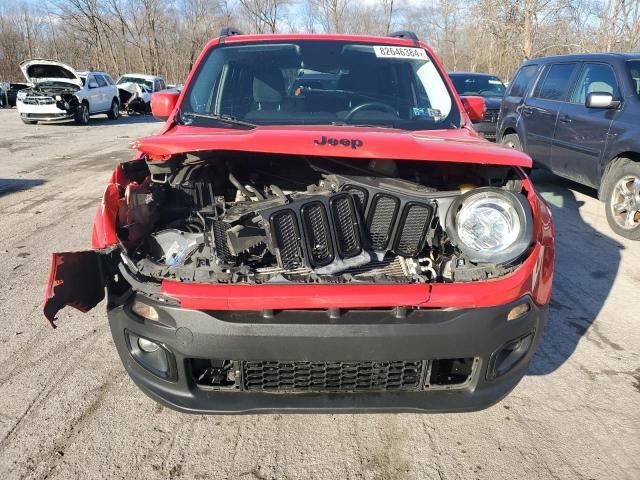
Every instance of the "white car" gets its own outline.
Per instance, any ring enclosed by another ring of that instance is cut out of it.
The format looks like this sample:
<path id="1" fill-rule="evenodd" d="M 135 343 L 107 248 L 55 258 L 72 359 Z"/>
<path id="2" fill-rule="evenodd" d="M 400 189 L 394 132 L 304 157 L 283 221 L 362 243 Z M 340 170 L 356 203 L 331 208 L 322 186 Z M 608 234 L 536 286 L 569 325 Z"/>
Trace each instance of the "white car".
<path id="1" fill-rule="evenodd" d="M 156 92 L 167 88 L 166 83 L 164 78 L 159 76 L 144 74 L 125 74 L 118 79 L 117 84 L 119 91 L 120 105 L 129 113 L 137 113 L 146 114 L 151 113 L 150 103 L 152 94 Z"/>
<path id="2" fill-rule="evenodd" d="M 40 59 L 33 59 L 21 62 L 20 67 L 31 87 L 20 91 L 17 95 L 16 105 L 22 121 L 27 124 L 34 124 L 40 121 L 48 121 L 74 119 L 78 124 L 86 125 L 89 121 L 90 115 L 106 113 L 109 119 L 117 119 L 119 115 L 119 99 L 118 90 L 108 73 L 95 71 L 77 72 L 69 66 L 57 61 Z"/>

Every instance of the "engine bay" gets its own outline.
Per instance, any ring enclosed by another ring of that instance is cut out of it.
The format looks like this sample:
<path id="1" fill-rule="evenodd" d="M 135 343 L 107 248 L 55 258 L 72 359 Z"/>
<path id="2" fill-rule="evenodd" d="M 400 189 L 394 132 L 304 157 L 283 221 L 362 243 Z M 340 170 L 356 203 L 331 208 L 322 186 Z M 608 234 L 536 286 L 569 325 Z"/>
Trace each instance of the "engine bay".
<path id="1" fill-rule="evenodd" d="M 24 90 L 24 95 L 21 101 L 25 104 L 44 105 L 55 104 L 58 109 L 65 110 L 69 113 L 74 113 L 79 104 L 79 100 L 76 94 L 80 89 L 79 87 L 65 82 L 40 82 L 33 86 Z"/>
<path id="2" fill-rule="evenodd" d="M 355 160 L 327 157 L 301 157 L 243 152 L 206 152 L 172 157 L 164 162 L 141 160 L 121 164 L 131 182 L 121 190 L 118 230 L 124 264 L 136 277 L 156 281 L 170 279 L 185 282 L 223 283 L 423 283 L 484 280 L 506 274 L 519 264 L 522 257 L 499 263 L 471 261 L 448 235 L 445 218 L 451 206 L 466 193 L 485 188 L 510 191 L 519 196 L 522 186 L 517 172 L 510 167 L 469 164 L 463 166 L 445 163 L 390 160 Z"/>

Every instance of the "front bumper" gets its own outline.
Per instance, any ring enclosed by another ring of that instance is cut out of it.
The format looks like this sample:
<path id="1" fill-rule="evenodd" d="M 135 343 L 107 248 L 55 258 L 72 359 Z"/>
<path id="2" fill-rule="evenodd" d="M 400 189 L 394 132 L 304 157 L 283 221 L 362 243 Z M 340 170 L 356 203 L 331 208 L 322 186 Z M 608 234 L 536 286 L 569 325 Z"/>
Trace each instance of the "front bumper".
<path id="1" fill-rule="evenodd" d="M 59 108 L 54 104 L 38 105 L 30 104 L 26 104 L 20 101 L 17 104 L 18 111 L 21 117 L 26 120 L 43 121 L 49 121 L 66 120 L 74 118 L 73 114 L 65 110 Z"/>
<path id="2" fill-rule="evenodd" d="M 436 412 L 477 410 L 488 407 L 503 398 L 521 379 L 541 337 L 547 309 L 538 307 L 527 295 L 512 303 L 495 307 L 452 309 L 418 309 L 401 316 L 394 310 L 349 310 L 336 313 L 326 310 L 296 310 L 271 313 L 226 311 L 208 312 L 165 305 L 138 296 L 138 300 L 155 307 L 159 314 L 158 321 L 146 320 L 132 312 L 130 303 L 110 309 L 108 315 L 114 341 L 127 372 L 138 386 L 150 397 L 174 409 L 189 413 L 236 413 L 282 411 L 295 412 L 315 411 L 338 412 L 368 411 L 379 412 Z M 320 362 L 421 361 L 430 365 L 434 359 L 475 358 L 472 372 L 465 384 L 435 388 L 423 386 L 411 391 L 291 392 L 246 391 L 241 377 L 232 388 L 204 388 L 197 384 L 192 369 L 194 359 L 230 360 L 235 362 L 258 361 Z M 153 373 L 134 358 L 127 335 L 132 334 L 160 343 L 169 354 L 173 378 L 165 379 Z M 531 343 L 509 370 L 491 379 L 497 353 L 507 343 L 531 334 Z M 531 309 L 519 319 L 507 321 L 508 311 L 524 302 L 528 303 Z"/>

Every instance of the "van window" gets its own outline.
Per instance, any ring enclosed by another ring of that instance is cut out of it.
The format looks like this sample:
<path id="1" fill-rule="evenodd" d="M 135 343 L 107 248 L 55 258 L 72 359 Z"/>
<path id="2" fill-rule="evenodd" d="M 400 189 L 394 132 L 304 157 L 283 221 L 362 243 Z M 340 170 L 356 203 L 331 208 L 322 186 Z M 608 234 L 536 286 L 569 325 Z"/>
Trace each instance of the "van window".
<path id="1" fill-rule="evenodd" d="M 628 70 L 630 78 L 632 83 L 632 87 L 635 94 L 640 98 L 640 60 L 633 60 L 628 62 Z"/>
<path id="2" fill-rule="evenodd" d="M 562 64 L 554 64 L 547 68 L 546 72 L 536 86 L 533 96 L 542 99 L 561 101 L 565 100 L 571 85 L 570 81 L 577 67 L 577 63 L 564 63 Z"/>
<path id="3" fill-rule="evenodd" d="M 517 72 L 512 81 L 508 91 L 507 96 L 519 97 L 523 97 L 528 89 L 529 86 L 536 73 L 538 65 L 532 64 L 534 65 L 528 65 L 523 67 Z"/>
<path id="4" fill-rule="evenodd" d="M 614 98 L 618 96 L 618 87 L 614 72 L 610 66 L 605 64 L 592 64 L 586 63 L 577 82 L 577 86 L 573 93 L 571 100 L 572 103 L 585 104 L 587 95 L 594 92 L 607 93 L 611 94 Z"/>

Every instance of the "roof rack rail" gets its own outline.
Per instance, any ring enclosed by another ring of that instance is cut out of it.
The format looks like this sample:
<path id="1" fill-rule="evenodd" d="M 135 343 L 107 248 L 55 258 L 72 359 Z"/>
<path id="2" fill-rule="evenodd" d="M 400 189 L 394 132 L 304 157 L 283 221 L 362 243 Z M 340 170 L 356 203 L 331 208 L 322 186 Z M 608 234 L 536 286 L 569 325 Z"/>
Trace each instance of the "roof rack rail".
<path id="1" fill-rule="evenodd" d="M 234 27 L 225 27 L 221 29 L 220 33 L 220 37 L 232 36 L 239 35 L 243 35 L 243 33 L 238 29 Z"/>
<path id="2" fill-rule="evenodd" d="M 419 40 L 418 36 L 412 31 L 402 30 L 403 31 L 398 31 L 390 33 L 386 36 L 396 38 L 409 39 L 418 42 Z"/>

